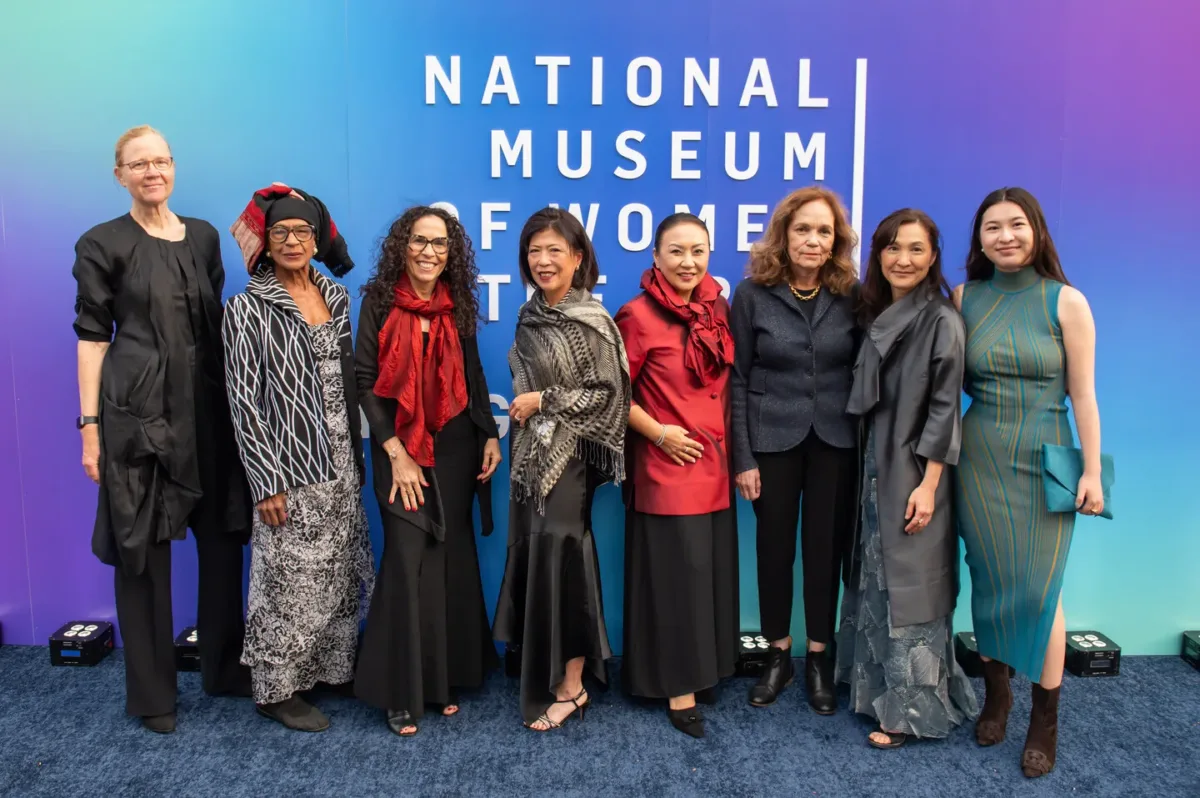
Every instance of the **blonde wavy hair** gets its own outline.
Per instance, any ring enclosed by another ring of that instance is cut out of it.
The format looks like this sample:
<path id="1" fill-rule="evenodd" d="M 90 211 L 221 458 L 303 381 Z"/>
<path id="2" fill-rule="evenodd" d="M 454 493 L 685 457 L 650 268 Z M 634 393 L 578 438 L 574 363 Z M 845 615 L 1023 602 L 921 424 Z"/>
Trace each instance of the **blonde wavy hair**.
<path id="1" fill-rule="evenodd" d="M 777 204 L 762 238 L 752 246 L 746 275 L 753 283 L 772 287 L 787 280 L 790 263 L 787 232 L 793 216 L 800 207 L 812 201 L 824 201 L 832 211 L 835 222 L 834 244 L 830 258 L 821 268 L 819 276 L 820 283 L 835 294 L 845 296 L 850 294 L 859 280 L 852 256 L 858 238 L 848 220 L 848 214 L 840 197 L 834 192 L 819 186 L 811 186 L 794 191 Z"/>

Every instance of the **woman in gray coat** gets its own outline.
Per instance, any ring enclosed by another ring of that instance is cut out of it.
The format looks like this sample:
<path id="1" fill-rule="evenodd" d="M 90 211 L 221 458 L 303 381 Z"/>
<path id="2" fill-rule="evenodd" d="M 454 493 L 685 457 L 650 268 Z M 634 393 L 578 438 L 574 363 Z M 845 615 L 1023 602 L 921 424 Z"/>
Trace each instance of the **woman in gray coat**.
<path id="1" fill-rule="evenodd" d="M 953 653 L 951 621 L 957 594 L 957 540 L 952 514 L 952 467 L 958 460 L 961 432 L 961 394 L 965 356 L 965 330 L 961 318 L 947 298 L 948 287 L 942 274 L 939 230 L 930 218 L 920 210 L 904 209 L 885 218 L 874 233 L 858 311 L 866 334 L 858 354 L 847 413 L 862 418 L 865 452 L 858 527 L 842 607 L 837 654 L 837 681 L 849 683 L 851 710 L 874 717 L 880 724 L 867 741 L 876 748 L 899 748 L 909 737 L 942 738 L 955 726 L 978 714 L 976 698 Z"/>

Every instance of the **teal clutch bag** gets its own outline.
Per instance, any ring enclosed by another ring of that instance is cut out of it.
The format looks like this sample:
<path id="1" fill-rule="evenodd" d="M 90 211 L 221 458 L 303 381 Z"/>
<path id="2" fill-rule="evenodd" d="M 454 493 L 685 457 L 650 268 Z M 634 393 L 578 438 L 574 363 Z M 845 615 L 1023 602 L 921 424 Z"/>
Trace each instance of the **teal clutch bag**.
<path id="1" fill-rule="evenodd" d="M 1076 512 L 1076 491 L 1083 472 L 1083 459 L 1081 449 L 1051 444 L 1043 444 L 1042 451 L 1043 484 L 1048 512 L 1056 513 Z M 1104 507 L 1099 516 L 1110 520 L 1114 517 L 1112 511 L 1111 488 L 1115 480 L 1113 457 L 1101 454 L 1101 486 L 1104 499 Z"/>

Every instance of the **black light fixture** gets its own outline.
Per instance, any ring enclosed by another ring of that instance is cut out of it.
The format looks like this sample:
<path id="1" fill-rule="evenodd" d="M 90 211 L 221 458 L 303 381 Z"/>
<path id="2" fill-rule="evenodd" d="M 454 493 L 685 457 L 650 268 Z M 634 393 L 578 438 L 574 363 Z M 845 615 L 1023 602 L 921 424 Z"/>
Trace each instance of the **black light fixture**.
<path id="1" fill-rule="evenodd" d="M 94 665 L 101 661 L 114 649 L 114 628 L 110 622 L 95 620 L 93 621 L 72 621 L 62 626 L 50 636 L 49 643 L 51 664 L 55 666 L 75 666 Z"/>
<path id="2" fill-rule="evenodd" d="M 977 641 L 972 631 L 956 633 L 954 642 L 955 658 L 967 676 L 971 678 L 983 678 L 983 661 L 978 650 Z M 1009 678 L 1015 676 L 1015 669 L 1009 666 Z"/>
<path id="3" fill-rule="evenodd" d="M 1195 631 L 1185 631 L 1182 636 L 1181 657 L 1187 662 L 1200 671 L 1200 630 Z"/>
<path id="4" fill-rule="evenodd" d="M 195 627 L 189 627 L 184 629 L 174 641 L 176 668 L 177 672 L 197 672 L 201 670 L 198 643 L 198 637 Z"/>
<path id="5" fill-rule="evenodd" d="M 1078 677 L 1116 676 L 1120 674 L 1120 647 L 1108 637 L 1096 631 L 1067 631 L 1066 670 Z"/>
<path id="6" fill-rule="evenodd" d="M 766 669 L 766 663 L 770 653 L 770 643 L 759 631 L 742 631 L 738 637 L 738 645 L 739 655 L 735 671 L 738 676 L 758 676 Z"/>

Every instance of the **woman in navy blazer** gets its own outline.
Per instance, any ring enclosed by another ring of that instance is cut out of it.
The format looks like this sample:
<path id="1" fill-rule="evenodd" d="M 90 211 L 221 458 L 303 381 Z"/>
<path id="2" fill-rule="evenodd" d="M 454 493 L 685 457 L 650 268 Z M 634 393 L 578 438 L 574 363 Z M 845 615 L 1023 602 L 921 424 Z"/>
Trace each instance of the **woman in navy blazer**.
<path id="1" fill-rule="evenodd" d="M 833 640 L 841 565 L 854 520 L 853 505 L 857 475 L 856 421 L 845 413 L 858 341 L 854 306 L 858 283 L 852 259 L 856 238 L 841 200 L 831 191 L 815 186 L 795 191 L 776 206 L 764 237 L 753 246 L 746 279 L 739 283 L 732 302 L 732 330 L 735 343 L 735 360 L 731 379 L 733 458 L 738 492 L 753 504 L 757 522 L 758 584 L 763 635 L 773 642 L 768 666 L 749 696 L 755 706 L 771 705 L 793 678 L 790 632 L 797 525 L 800 520 L 807 648 L 806 681 L 809 704 L 821 715 L 836 712 L 832 655 L 826 648 Z"/>

